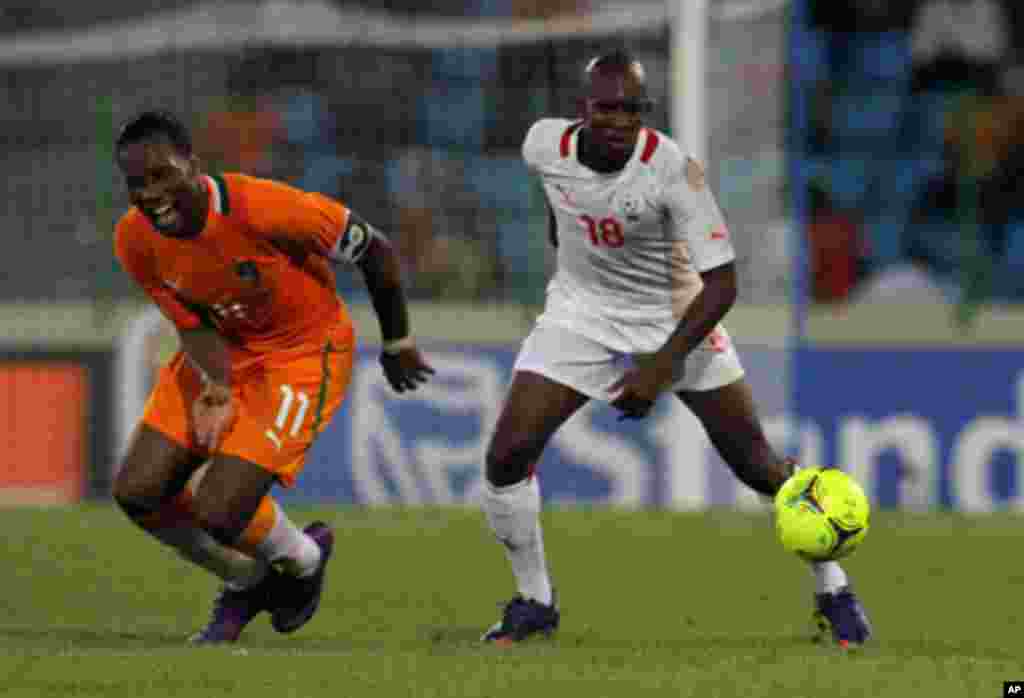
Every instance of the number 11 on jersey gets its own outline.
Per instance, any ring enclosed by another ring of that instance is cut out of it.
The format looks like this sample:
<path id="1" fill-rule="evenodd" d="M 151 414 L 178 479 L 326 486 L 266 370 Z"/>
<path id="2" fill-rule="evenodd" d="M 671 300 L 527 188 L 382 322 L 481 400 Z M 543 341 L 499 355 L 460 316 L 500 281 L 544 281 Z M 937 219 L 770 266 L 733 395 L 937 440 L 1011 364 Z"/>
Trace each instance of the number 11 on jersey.
<path id="1" fill-rule="evenodd" d="M 297 436 L 301 428 L 310 404 L 309 396 L 303 392 L 297 392 L 289 385 L 279 385 L 282 395 L 282 401 L 274 423 L 274 428 L 266 430 L 264 434 L 280 451 L 283 442 L 282 432 L 293 438 Z M 292 415 L 292 407 L 294 402 L 298 402 L 298 407 L 294 414 L 290 431 L 285 432 L 289 419 Z"/>

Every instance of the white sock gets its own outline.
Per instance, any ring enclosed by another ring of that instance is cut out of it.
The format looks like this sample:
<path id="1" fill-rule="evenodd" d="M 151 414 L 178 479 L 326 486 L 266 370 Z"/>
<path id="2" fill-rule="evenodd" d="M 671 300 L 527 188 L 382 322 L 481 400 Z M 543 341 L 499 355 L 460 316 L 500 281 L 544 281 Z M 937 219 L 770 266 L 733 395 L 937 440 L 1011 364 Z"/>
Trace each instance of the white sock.
<path id="1" fill-rule="evenodd" d="M 816 593 L 834 593 L 843 587 L 848 585 L 848 579 L 845 572 L 838 562 L 832 561 L 825 562 L 814 562 L 810 564 L 815 578 L 815 589 Z"/>
<path id="2" fill-rule="evenodd" d="M 259 583 L 266 575 L 269 568 L 268 563 L 261 559 L 254 558 L 232 548 L 220 544 L 205 531 L 193 526 L 181 526 L 150 531 L 154 536 L 162 542 L 172 547 L 186 559 L 211 572 L 236 589 L 247 588 Z"/>
<path id="3" fill-rule="evenodd" d="M 295 525 L 279 506 L 277 502 L 273 501 L 275 512 L 275 522 L 265 539 L 258 544 L 257 548 L 266 560 L 281 567 L 283 571 L 294 576 L 303 577 L 311 575 L 317 570 L 321 557 L 321 550 L 314 540 Z"/>
<path id="4" fill-rule="evenodd" d="M 491 528 L 504 547 L 516 580 L 518 592 L 526 599 L 533 599 L 545 605 L 552 604 L 552 589 L 546 565 L 539 515 L 541 504 L 539 484 L 535 477 L 504 487 L 495 487 L 485 481 L 483 508 Z"/>

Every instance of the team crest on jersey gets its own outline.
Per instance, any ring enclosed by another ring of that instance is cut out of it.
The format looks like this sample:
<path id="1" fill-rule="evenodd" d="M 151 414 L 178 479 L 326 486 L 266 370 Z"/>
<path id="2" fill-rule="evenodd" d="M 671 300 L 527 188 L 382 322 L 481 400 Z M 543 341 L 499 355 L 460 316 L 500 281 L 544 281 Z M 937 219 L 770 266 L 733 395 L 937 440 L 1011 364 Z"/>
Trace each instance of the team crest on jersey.
<path id="1" fill-rule="evenodd" d="M 625 192 L 618 200 L 616 207 L 628 221 L 635 222 L 639 220 L 644 206 L 642 197 L 632 192 Z"/>
<path id="2" fill-rule="evenodd" d="M 560 184 L 553 184 L 554 188 L 558 191 L 562 198 L 564 204 L 568 206 L 574 206 L 576 205 L 571 192 L 568 188 Z"/>
<path id="3" fill-rule="evenodd" d="M 250 260 L 243 260 L 235 263 L 234 267 L 236 275 L 241 280 L 254 285 L 259 283 L 260 279 L 260 273 L 257 264 Z"/>

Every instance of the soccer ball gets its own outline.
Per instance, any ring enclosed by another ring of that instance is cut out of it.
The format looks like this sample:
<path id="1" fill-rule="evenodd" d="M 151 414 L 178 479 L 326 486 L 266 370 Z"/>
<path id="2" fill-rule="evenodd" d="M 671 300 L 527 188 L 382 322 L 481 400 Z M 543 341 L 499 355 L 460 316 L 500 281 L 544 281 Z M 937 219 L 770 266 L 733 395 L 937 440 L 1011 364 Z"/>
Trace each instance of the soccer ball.
<path id="1" fill-rule="evenodd" d="M 863 490 L 857 482 L 841 470 L 815 467 L 799 470 L 785 482 L 776 495 L 774 503 L 777 535 L 784 548 L 809 561 L 839 560 L 853 552 L 865 538 L 869 521 L 869 503 Z"/>

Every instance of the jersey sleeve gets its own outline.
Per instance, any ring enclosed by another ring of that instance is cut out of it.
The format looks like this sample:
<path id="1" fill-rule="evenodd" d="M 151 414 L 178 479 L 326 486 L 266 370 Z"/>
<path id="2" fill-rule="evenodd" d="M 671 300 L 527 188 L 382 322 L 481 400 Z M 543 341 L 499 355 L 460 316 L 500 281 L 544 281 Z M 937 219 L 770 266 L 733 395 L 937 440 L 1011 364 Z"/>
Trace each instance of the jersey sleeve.
<path id="1" fill-rule="evenodd" d="M 527 132 L 521 148 L 522 157 L 528 169 L 532 172 L 538 172 L 544 164 L 560 157 L 560 137 L 573 122 L 562 119 L 544 118 L 534 123 Z"/>
<path id="2" fill-rule="evenodd" d="M 675 236 L 686 240 L 695 268 L 699 273 L 733 261 L 735 254 L 727 225 L 713 194 L 707 185 L 703 166 L 692 156 L 681 158 L 680 164 L 669 171 L 665 186 L 665 200 L 671 225 Z"/>
<path id="3" fill-rule="evenodd" d="M 267 180 L 249 179 L 241 192 L 247 222 L 256 235 L 271 240 L 287 240 L 336 261 L 353 263 L 358 261 L 369 247 L 370 233 L 358 217 L 353 216 L 348 208 L 335 199 L 318 193 L 306 192 L 283 183 Z"/>
<path id="4" fill-rule="evenodd" d="M 521 147 L 521 153 L 523 160 L 527 167 L 531 172 L 535 172 L 538 158 L 538 147 L 537 143 L 538 137 L 538 131 L 540 126 L 540 122 L 536 122 L 528 130 Z"/>
<path id="5" fill-rule="evenodd" d="M 172 287 L 157 275 L 150 252 L 138 238 L 132 222 L 125 217 L 118 225 L 115 234 L 115 254 L 124 269 L 171 322 L 179 329 L 184 330 L 198 328 L 202 323 L 202 317 L 182 301 Z"/>

